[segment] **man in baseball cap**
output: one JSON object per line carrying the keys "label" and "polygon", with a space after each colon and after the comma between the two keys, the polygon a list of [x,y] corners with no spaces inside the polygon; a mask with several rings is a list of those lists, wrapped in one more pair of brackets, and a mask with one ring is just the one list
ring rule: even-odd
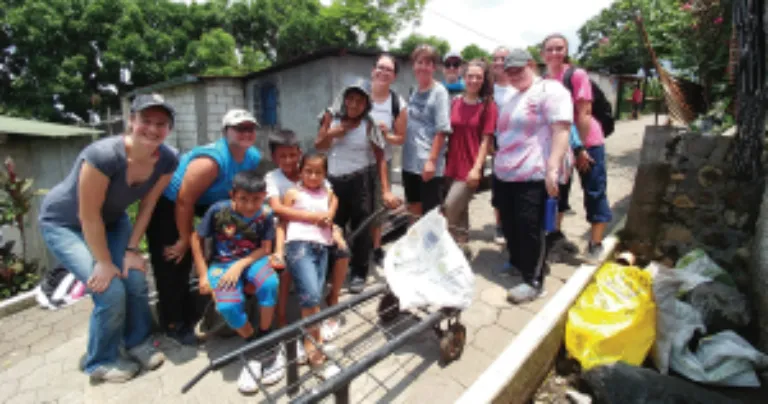
{"label": "man in baseball cap", "polygon": [[455,51],[450,51],[445,56],[443,60],[443,74],[445,79],[443,83],[451,96],[457,95],[464,91],[465,87],[464,81],[461,77],[461,68],[463,64],[463,60],[460,54]]}
{"label": "man in baseball cap", "polygon": [[504,63],[504,67],[505,71],[512,69],[522,68],[528,66],[533,59],[532,55],[526,50],[521,48],[518,48],[511,51],[510,52],[505,59]]}
{"label": "man in baseball cap", "polygon": [[140,112],[150,108],[160,108],[164,110],[168,113],[170,120],[170,126],[172,129],[175,119],[175,109],[168,103],[164,99],[160,94],[154,93],[152,94],[141,94],[136,96],[133,100],[130,110],[132,114]]}
{"label": "man in baseball cap", "polygon": [[254,116],[248,111],[243,109],[232,109],[225,114],[222,121],[222,127],[226,129],[228,127],[236,127],[241,125],[244,123],[248,123],[255,127],[259,127],[260,126],[258,122]]}

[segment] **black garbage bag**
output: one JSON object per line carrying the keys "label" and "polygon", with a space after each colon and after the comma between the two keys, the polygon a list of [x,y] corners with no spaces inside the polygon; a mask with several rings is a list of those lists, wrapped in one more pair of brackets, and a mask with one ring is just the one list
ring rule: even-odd
{"label": "black garbage bag", "polygon": [[715,334],[721,331],[730,330],[738,330],[748,325],[750,321],[750,309],[746,298],[737,288],[715,281],[701,283],[695,287],[683,299],[700,312],[708,334]]}
{"label": "black garbage bag", "polygon": [[613,364],[594,367],[582,374],[581,379],[587,393],[592,395],[595,404],[644,404],[648,403],[663,404],[739,404],[739,402],[705,389],[694,384],[672,376],[664,375],[650,369],[632,366],[623,362],[618,362]]}

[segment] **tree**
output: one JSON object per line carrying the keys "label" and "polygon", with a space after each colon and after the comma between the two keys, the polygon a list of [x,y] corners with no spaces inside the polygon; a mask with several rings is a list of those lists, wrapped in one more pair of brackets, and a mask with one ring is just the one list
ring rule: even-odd
{"label": "tree", "polygon": [[490,53],[475,44],[468,45],[460,52],[462,57],[464,61],[469,61],[473,59],[481,59],[485,61],[489,61],[490,57]]}
{"label": "tree", "polygon": [[526,48],[526,49],[531,55],[537,64],[541,64],[544,63],[543,59],[541,55],[541,47],[538,45],[531,45]]}
{"label": "tree", "polygon": [[450,50],[450,45],[447,40],[433,36],[426,37],[422,35],[414,33],[403,39],[400,45],[396,50],[401,53],[410,55],[416,47],[423,44],[427,44],[433,46],[437,50],[440,55],[446,55]]}

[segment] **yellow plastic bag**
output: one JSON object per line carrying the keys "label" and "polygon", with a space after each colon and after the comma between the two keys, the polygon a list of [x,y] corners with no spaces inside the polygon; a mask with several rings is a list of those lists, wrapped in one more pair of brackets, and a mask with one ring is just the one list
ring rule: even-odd
{"label": "yellow plastic bag", "polygon": [[656,328],[656,309],[652,293],[652,280],[650,274],[637,267],[627,267],[611,262],[605,264],[597,271],[594,281],[587,287],[568,312],[565,338],[566,348],[570,355],[577,359],[585,370],[599,365],[622,361],[635,365],[641,365],[654,343]]}

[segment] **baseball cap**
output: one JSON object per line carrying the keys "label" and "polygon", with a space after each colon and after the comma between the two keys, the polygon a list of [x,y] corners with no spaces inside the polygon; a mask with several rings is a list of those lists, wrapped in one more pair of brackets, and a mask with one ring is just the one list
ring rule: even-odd
{"label": "baseball cap", "polygon": [[222,122],[222,126],[226,128],[227,127],[236,126],[244,122],[250,122],[257,126],[260,126],[257,120],[251,113],[246,110],[242,109],[234,109],[227,112],[224,116]]}
{"label": "baseball cap", "polygon": [[154,107],[159,107],[164,109],[169,114],[172,128],[175,120],[175,110],[170,104],[166,102],[162,95],[155,93],[152,94],[138,94],[133,100],[131,106],[131,112],[134,113],[139,112]]}
{"label": "baseball cap", "polygon": [[455,58],[459,59],[460,61],[463,60],[462,57],[459,52],[455,51],[449,51],[445,56],[443,60],[444,63],[450,59]]}
{"label": "baseball cap", "polygon": [[532,55],[526,50],[521,48],[517,48],[510,51],[509,55],[505,58],[504,67],[505,69],[514,68],[524,67],[528,65],[529,61],[533,59]]}

